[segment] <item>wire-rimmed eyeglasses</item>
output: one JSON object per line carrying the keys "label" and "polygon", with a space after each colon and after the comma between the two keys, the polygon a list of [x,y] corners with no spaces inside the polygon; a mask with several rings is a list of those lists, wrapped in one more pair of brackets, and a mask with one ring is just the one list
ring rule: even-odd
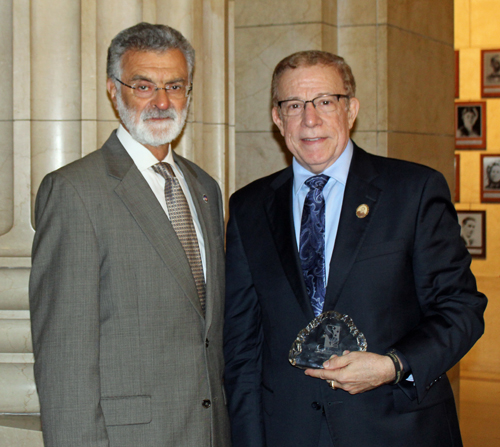
{"label": "wire-rimmed eyeglasses", "polygon": [[192,89],[192,84],[187,85],[183,82],[175,82],[167,84],[165,87],[159,87],[153,82],[145,80],[140,80],[131,85],[126,84],[118,78],[114,77],[121,84],[133,90],[133,94],[137,97],[145,99],[148,99],[154,96],[158,90],[165,90],[166,94],[171,98],[178,99],[188,97]]}

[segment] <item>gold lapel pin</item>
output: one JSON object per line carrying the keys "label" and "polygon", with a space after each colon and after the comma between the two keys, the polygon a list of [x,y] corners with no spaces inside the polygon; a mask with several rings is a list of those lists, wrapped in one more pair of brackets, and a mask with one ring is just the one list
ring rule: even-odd
{"label": "gold lapel pin", "polygon": [[207,195],[203,195],[203,199],[205,203],[208,203],[208,199]]}
{"label": "gold lapel pin", "polygon": [[358,207],[356,210],[356,216],[361,219],[366,217],[369,213],[369,206],[365,204],[363,204],[359,206]]}

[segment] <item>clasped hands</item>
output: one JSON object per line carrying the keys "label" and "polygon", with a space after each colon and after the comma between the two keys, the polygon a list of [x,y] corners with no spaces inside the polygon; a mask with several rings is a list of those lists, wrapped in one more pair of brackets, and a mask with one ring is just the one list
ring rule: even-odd
{"label": "clasped hands", "polygon": [[309,376],[329,381],[334,381],[332,388],[337,389],[341,389],[351,394],[358,394],[395,381],[395,370],[393,362],[388,356],[367,352],[362,352],[358,351],[354,352],[344,351],[343,356],[338,356],[334,355],[323,364],[324,369],[306,369],[305,374]]}

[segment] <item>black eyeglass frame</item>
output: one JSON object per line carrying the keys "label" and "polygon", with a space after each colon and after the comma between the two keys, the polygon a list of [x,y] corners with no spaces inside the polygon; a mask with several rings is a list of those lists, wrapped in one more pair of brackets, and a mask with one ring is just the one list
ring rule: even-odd
{"label": "black eyeglass frame", "polygon": [[341,98],[350,99],[350,96],[345,94],[327,94],[325,95],[321,95],[312,99],[313,100],[306,100],[306,101],[298,99],[290,99],[279,101],[277,103],[281,111],[283,110],[281,106],[284,103],[292,101],[299,101],[303,103],[304,104],[303,108],[303,112],[305,110],[306,106],[307,103],[311,103],[315,109],[317,108],[315,102],[317,100],[321,98],[333,96],[337,98],[337,103],[339,103]]}

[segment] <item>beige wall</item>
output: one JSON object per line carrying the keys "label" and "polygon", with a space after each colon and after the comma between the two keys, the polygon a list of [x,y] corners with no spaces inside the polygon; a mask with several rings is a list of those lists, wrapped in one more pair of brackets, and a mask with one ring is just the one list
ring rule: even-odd
{"label": "beige wall", "polygon": [[488,297],[489,301],[485,316],[486,322],[485,334],[462,362],[461,377],[470,380],[485,380],[489,382],[500,382],[500,300],[500,233],[497,226],[500,221],[500,204],[489,204],[481,203],[480,194],[480,154],[500,154],[500,98],[481,99],[481,83],[480,60],[482,49],[500,49],[500,37],[496,18],[500,17],[500,2],[489,0],[455,0],[455,47],[459,52],[460,101],[486,101],[487,118],[486,141],[487,149],[482,151],[472,150],[461,150],[456,152],[460,155],[460,202],[456,204],[457,210],[486,210],[486,232],[487,236],[486,259],[477,259],[472,262],[472,269],[477,278],[478,286]]}

